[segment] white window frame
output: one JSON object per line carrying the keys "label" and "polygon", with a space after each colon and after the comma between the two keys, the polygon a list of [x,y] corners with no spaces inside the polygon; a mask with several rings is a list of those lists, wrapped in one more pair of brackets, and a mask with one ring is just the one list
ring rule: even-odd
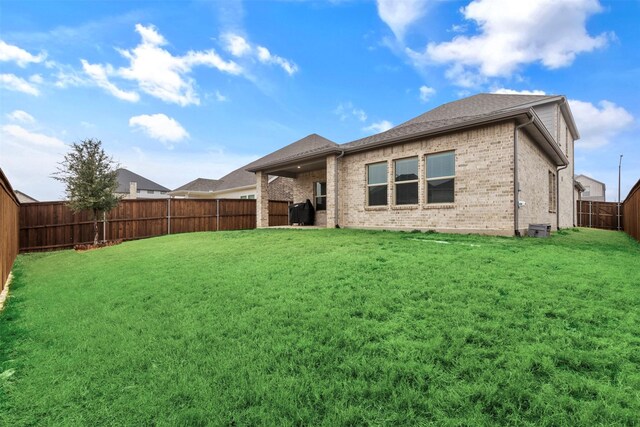
{"label": "white window frame", "polygon": [[[456,180],[455,169],[456,171],[455,162],[455,150],[446,151],[426,154],[424,160],[425,158],[425,170],[424,174],[425,178],[425,200],[427,204],[440,204],[455,203],[455,184]],[[428,177],[428,157],[435,155],[447,154],[448,153],[453,153],[454,169],[454,175],[448,176]],[[454,187],[454,193],[453,202],[430,202],[428,197],[429,187],[429,181],[442,180],[444,179],[453,179]]]}
{"label": "white window frame", "polygon": [[[393,197],[395,206],[415,206],[419,204],[420,200],[420,186],[419,182],[420,178],[420,161],[419,156],[411,156],[409,157],[401,158],[393,160]],[[396,162],[404,160],[415,159],[417,160],[417,164],[418,168],[416,173],[417,179],[413,180],[401,181],[396,181]],[[417,199],[416,203],[404,203],[400,205],[397,202],[397,186],[405,184],[414,184],[414,183],[418,185],[417,194]]]}
{"label": "white window frame", "polygon": [[[378,162],[366,164],[366,172],[365,181],[367,189],[366,196],[366,207],[377,207],[388,206],[389,181],[388,174],[389,166],[388,161],[381,161],[383,162]],[[386,171],[385,175],[387,180],[383,183],[369,184],[369,167],[375,165],[379,165],[384,163]],[[384,186],[387,188],[386,193],[386,199],[384,205],[370,205],[369,194],[370,194],[369,189],[373,187],[381,187]]]}
{"label": "white window frame", "polygon": [[[313,184],[314,199],[314,203],[316,207],[316,211],[320,210],[321,211],[325,211],[327,206],[327,193],[326,195],[327,188],[326,181],[315,181]],[[324,199],[324,209],[318,209],[317,207],[318,205],[318,201],[317,203],[318,198]],[[324,184],[325,190],[324,189],[325,194],[317,194],[317,191],[318,187],[322,188],[322,184]]]}

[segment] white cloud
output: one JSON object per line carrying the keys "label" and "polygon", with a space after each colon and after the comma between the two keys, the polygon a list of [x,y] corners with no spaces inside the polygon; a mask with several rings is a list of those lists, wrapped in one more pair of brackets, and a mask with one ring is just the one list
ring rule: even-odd
{"label": "white cloud", "polygon": [[138,93],[131,91],[125,91],[120,89],[115,85],[109,81],[108,76],[115,74],[112,66],[108,64],[104,66],[100,64],[89,64],[86,60],[82,59],[81,62],[85,73],[100,87],[119,99],[131,102],[135,102],[139,101],[139,97]]}
{"label": "white cloud", "polygon": [[29,77],[29,81],[36,84],[42,84],[44,80],[43,79],[41,75],[37,74],[34,74]]}
{"label": "white cloud", "polygon": [[28,113],[22,110],[16,110],[6,115],[9,120],[16,122],[26,123],[28,124],[35,123],[35,118]]}
{"label": "white cloud", "polygon": [[357,108],[349,101],[349,102],[340,103],[333,112],[338,115],[341,121],[344,121],[351,117],[353,117],[362,122],[366,121],[368,116],[364,110]]}
{"label": "white cloud", "polygon": [[82,60],[85,72],[92,78],[97,85],[103,88],[116,97],[130,101],[138,101],[139,95],[135,92],[128,92],[117,88],[109,79],[118,78],[135,82],[140,90],[163,101],[184,106],[192,104],[199,105],[200,101],[195,88],[196,82],[188,75],[195,66],[206,66],[233,75],[238,75],[242,73],[242,69],[236,62],[223,60],[213,49],[204,51],[189,51],[183,56],[175,56],[161,46],[167,45],[167,40],[160,34],[154,26],[145,26],[138,24],[134,27],[141,37],[141,41],[133,50],[117,49],[120,54],[129,61],[129,66],[116,69],[110,64],[89,64],[86,60]]}
{"label": "white cloud", "polygon": [[394,126],[393,125],[390,121],[386,120],[381,120],[381,121],[373,123],[369,126],[363,128],[363,131],[379,133],[386,131],[392,128]]}
{"label": "white cloud", "polygon": [[129,126],[141,130],[151,138],[159,140],[169,148],[172,148],[171,142],[179,142],[189,137],[188,132],[174,119],[169,117],[164,114],[154,114],[152,115],[142,115],[131,117],[129,121]]}
{"label": "white cloud", "polygon": [[24,79],[13,74],[0,74],[0,87],[4,88],[4,89],[13,91],[22,92],[30,95],[37,96],[41,93],[38,88]]}
{"label": "white cloud", "polygon": [[497,94],[509,94],[530,95],[546,95],[545,91],[539,90],[516,90],[504,88],[500,88],[492,91],[492,93]]}
{"label": "white cloud", "polygon": [[41,63],[46,57],[46,53],[41,53],[37,55],[33,55],[25,50],[13,45],[10,45],[0,39],[0,61],[11,62],[15,62],[19,66],[23,68],[25,67],[30,63]]}
{"label": "white cloud", "polygon": [[426,103],[436,92],[437,91],[433,88],[424,85],[419,88],[420,98],[421,101]]}
{"label": "white cloud", "polygon": [[50,148],[63,148],[65,144],[64,142],[57,138],[39,133],[32,132],[18,125],[8,124],[10,125],[3,125],[1,129],[7,138],[17,142],[22,145],[38,146]]}
{"label": "white cloud", "polygon": [[274,64],[279,66],[290,76],[294,74],[299,70],[297,65],[292,61],[271,53],[266,47],[258,45],[253,46],[243,37],[234,33],[224,33],[221,37],[224,44],[224,48],[234,56],[239,57],[251,57],[256,59],[260,62],[266,64]]}
{"label": "white cloud", "polygon": [[228,97],[224,95],[218,90],[216,90],[215,95],[217,101],[220,102],[224,102],[228,101]]}
{"label": "white cloud", "polygon": [[403,40],[407,28],[425,15],[427,3],[425,0],[377,0],[377,6],[380,19],[386,23],[390,27],[397,39]]}
{"label": "white cloud", "polygon": [[248,42],[241,36],[232,33],[228,33],[221,36],[226,45],[226,50],[230,52],[233,56],[240,57],[247,55],[251,53],[252,49]]}
{"label": "white cloud", "polygon": [[538,62],[547,68],[552,69],[570,66],[578,54],[606,46],[612,35],[605,32],[594,37],[588,34],[585,24],[588,17],[603,10],[597,0],[576,0],[572,1],[542,0],[527,2],[515,2],[511,0],[476,0],[460,10],[466,20],[475,22],[479,29],[479,34],[471,36],[456,36],[450,41],[440,43],[430,42],[423,53],[413,52],[412,56],[416,65],[423,66],[436,63],[452,65],[447,76],[461,86],[469,87],[487,77],[509,77],[521,66]]}
{"label": "white cloud", "polygon": [[298,68],[296,64],[292,62],[277,55],[271,54],[269,50],[262,46],[257,46],[258,58],[262,63],[273,64],[279,65],[287,74],[292,75],[298,71]]}
{"label": "white cloud", "polygon": [[604,100],[599,102],[597,106],[589,102],[574,100],[569,100],[569,104],[575,120],[581,139],[576,142],[576,148],[592,149],[602,147],[611,143],[617,135],[627,129],[634,121],[633,116],[623,108],[609,101]]}

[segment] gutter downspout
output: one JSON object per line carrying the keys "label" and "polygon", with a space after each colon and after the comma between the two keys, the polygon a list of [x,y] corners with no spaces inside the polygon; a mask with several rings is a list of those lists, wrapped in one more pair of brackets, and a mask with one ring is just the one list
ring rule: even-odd
{"label": "gutter downspout", "polygon": [[533,123],[535,119],[535,116],[532,116],[528,122],[518,125],[514,129],[514,232],[515,236],[520,236],[519,227],[518,229],[519,221],[519,217],[518,213],[519,207],[519,196],[518,167],[518,130]]}
{"label": "gutter downspout", "polygon": [[338,190],[339,186],[338,179],[338,164],[340,163],[337,161],[345,155],[345,151],[343,149],[340,154],[336,157],[336,161],[334,173],[334,185],[335,203],[334,210],[335,219],[336,223],[335,228],[340,228],[339,223],[339,199]]}

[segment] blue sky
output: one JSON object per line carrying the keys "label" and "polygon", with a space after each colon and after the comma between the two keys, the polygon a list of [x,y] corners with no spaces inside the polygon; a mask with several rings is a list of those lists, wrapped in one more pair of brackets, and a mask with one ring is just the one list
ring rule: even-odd
{"label": "blue sky", "polygon": [[198,177],[215,178],[313,132],[342,143],[384,130],[449,101],[481,92],[566,94],[583,138],[576,143],[576,173],[585,173],[607,184],[607,200],[617,200],[618,155],[623,154],[622,198],[640,177],[639,117],[640,69],[640,1],[540,0],[528,3],[509,0],[431,1],[204,1],[0,1],[0,165],[15,188],[41,200],[61,199],[63,186],[50,178],[70,143],[87,138],[101,138],[108,153],[123,166],[172,189]]}

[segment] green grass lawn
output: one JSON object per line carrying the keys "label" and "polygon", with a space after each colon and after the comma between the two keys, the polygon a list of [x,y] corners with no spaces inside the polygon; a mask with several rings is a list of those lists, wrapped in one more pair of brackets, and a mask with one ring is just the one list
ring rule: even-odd
{"label": "green grass lawn", "polygon": [[22,255],[16,261],[10,299],[0,317],[0,426],[37,425],[445,425],[632,425],[640,423],[640,245],[621,233],[582,229],[563,231],[548,239],[521,239],[457,235],[341,230],[261,230],[186,234],[150,239],[83,253],[68,251]]}

